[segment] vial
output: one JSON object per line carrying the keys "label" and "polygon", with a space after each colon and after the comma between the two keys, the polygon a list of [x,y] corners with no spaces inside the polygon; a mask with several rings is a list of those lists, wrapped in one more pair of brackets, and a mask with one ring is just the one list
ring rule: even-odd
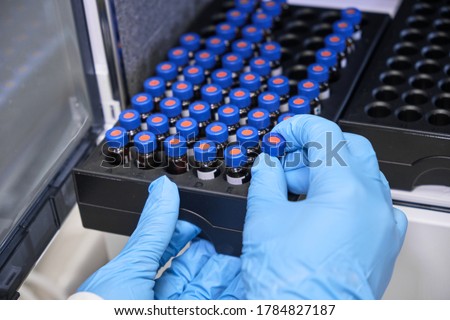
{"label": "vial", "polygon": [[226,22],[224,22],[216,25],[216,35],[225,40],[225,45],[226,43],[227,48],[229,48],[231,43],[236,37],[236,27],[230,23]]}
{"label": "vial", "polygon": [[255,52],[252,49],[251,43],[250,42],[246,40],[240,39],[241,40],[234,41],[231,46],[233,52],[238,54],[242,57],[244,66],[243,72],[249,72],[250,70],[250,59],[255,56]]}
{"label": "vial", "polygon": [[188,171],[188,162],[186,142],[185,138],[179,135],[172,135],[165,139],[164,144],[164,151],[166,155],[167,159],[167,164],[166,171],[171,174],[175,175],[185,173]]}
{"label": "vial", "polygon": [[202,100],[206,102],[210,105],[213,118],[213,119],[218,120],[217,110],[223,105],[223,103],[222,88],[219,86],[215,84],[206,84],[208,85],[204,85],[201,89],[201,96]]}
{"label": "vial", "polygon": [[226,21],[233,25],[237,28],[237,37],[241,36],[241,29],[245,24],[248,18],[248,14],[238,9],[234,8],[235,9],[231,9],[226,12]]}
{"label": "vial", "polygon": [[141,119],[140,114],[135,110],[131,109],[127,109],[123,111],[122,111],[119,116],[119,120],[120,126],[126,130],[127,132],[129,143],[131,145],[133,144],[135,135],[140,132],[141,123]]}
{"label": "vial", "polygon": [[221,56],[227,51],[227,47],[225,41],[225,40],[218,36],[212,36],[207,39],[205,43],[206,49],[212,52],[215,57],[216,64],[220,67],[220,56]]}
{"label": "vial", "polygon": [[197,121],[198,125],[199,132],[198,134],[199,138],[203,138],[206,137],[206,128],[211,122],[211,112],[210,105],[203,101],[196,101],[189,106],[190,117],[191,117]]}
{"label": "vial", "polygon": [[135,136],[135,140],[134,144],[136,148],[135,161],[136,166],[141,169],[151,169],[157,167],[160,163],[160,159],[158,159],[157,147],[158,143],[155,134],[151,132],[147,131],[142,131]]}
{"label": "vial", "polygon": [[179,40],[180,45],[188,51],[188,55],[191,63],[193,62],[195,53],[196,52],[200,49],[201,43],[201,38],[198,33],[191,32],[182,35]]}
{"label": "vial", "polygon": [[280,106],[280,99],[278,95],[274,92],[266,91],[268,92],[261,93],[258,98],[258,107],[267,110],[269,113],[270,120],[271,124],[271,128],[273,128],[277,123],[278,118],[280,114],[279,108]]}
{"label": "vial", "polygon": [[305,96],[297,95],[292,97],[289,100],[289,112],[295,115],[302,114],[311,114],[311,110],[310,99]]}
{"label": "vial", "polygon": [[278,119],[278,123],[280,123],[291,118],[295,116],[295,114],[290,112],[286,112],[286,113],[281,114],[279,118]]}
{"label": "vial", "polygon": [[199,130],[198,128],[198,124],[196,120],[192,118],[185,118],[178,120],[176,123],[176,129],[178,134],[186,139],[187,149],[188,156],[193,156],[193,148],[195,143],[198,139]]}
{"label": "vial", "polygon": [[181,115],[183,117],[189,117],[189,106],[194,100],[194,96],[193,87],[191,83],[186,81],[178,81],[173,84],[172,90],[173,92],[173,96],[177,98],[181,101],[182,110]]}
{"label": "vial", "polygon": [[315,63],[317,64],[313,64],[309,65],[307,70],[308,78],[315,81],[319,84],[319,88],[320,92],[319,97],[320,100],[325,100],[329,98],[330,96],[330,88],[328,83],[329,77],[328,69],[326,66],[319,64]]}
{"label": "vial", "polygon": [[236,185],[242,185],[250,181],[250,170],[248,167],[248,159],[246,155],[246,150],[241,146],[237,145],[233,145],[226,148],[225,153],[226,175],[226,179],[229,184]]}
{"label": "vial", "polygon": [[222,89],[222,96],[224,97],[224,101],[225,103],[229,103],[230,102],[229,95],[231,88],[233,84],[232,74],[229,70],[225,69],[217,69],[212,73],[211,78],[211,80],[213,84],[219,85]]}
{"label": "vial", "polygon": [[310,101],[310,112],[315,115],[320,115],[321,113],[321,104],[319,99],[320,89],[319,85],[316,81],[312,80],[304,80],[298,83],[298,93],[299,95],[307,97]]}
{"label": "vial", "polygon": [[166,98],[162,100],[160,104],[161,112],[167,116],[169,125],[169,131],[172,135],[176,133],[176,123],[181,117],[181,102],[178,98],[174,97],[169,97],[171,98]]}
{"label": "vial", "polygon": [[177,79],[177,66],[172,62],[166,61],[168,62],[163,62],[157,65],[156,69],[156,73],[158,77],[160,77],[164,80],[165,84],[165,96],[168,97],[172,97],[172,85]]}
{"label": "vial", "polygon": [[266,58],[262,57],[256,57],[258,58],[253,58],[250,62],[250,70],[260,76],[261,86],[261,91],[264,91],[267,85],[267,82],[271,75],[271,69],[269,61]]}
{"label": "vial", "polygon": [[144,83],[144,88],[145,92],[151,95],[153,100],[154,107],[154,111],[160,111],[159,106],[160,102],[165,96],[165,83],[163,78],[159,77],[153,77],[146,79]]}
{"label": "vial", "polygon": [[201,88],[205,83],[205,72],[201,66],[197,65],[192,65],[194,66],[189,66],[184,69],[183,72],[185,81],[186,81],[192,84],[192,88],[193,92],[194,100],[196,100],[200,99],[201,95],[200,90],[201,92]]}
{"label": "vial", "polygon": [[253,0],[235,0],[235,7],[243,12],[247,13],[248,14],[252,13],[255,9],[257,4],[257,1]]}
{"label": "vial", "polygon": [[236,140],[236,135],[237,129],[241,126],[239,125],[240,117],[239,110],[237,106],[230,104],[226,104],[219,108],[218,113],[218,117],[219,122],[221,122],[227,125],[228,129],[228,142],[235,142]]}
{"label": "vial", "polygon": [[353,25],[349,22],[344,20],[337,20],[333,25],[333,32],[344,37],[344,38],[346,42],[346,46],[347,50],[346,51],[348,55],[355,51],[355,43],[352,37],[354,28],[353,29]]}
{"label": "vial", "polygon": [[267,14],[272,17],[275,29],[278,29],[281,25],[282,19],[281,21],[281,16],[283,12],[281,4],[276,1],[262,1],[261,6],[262,10]]}
{"label": "vial", "polygon": [[235,88],[237,89],[233,89],[230,93],[230,103],[238,107],[239,109],[239,115],[240,119],[239,121],[240,125],[245,125],[247,124],[248,114],[251,108],[251,98],[250,93],[247,89],[243,88]]}
{"label": "vial", "polygon": [[267,110],[260,108],[256,108],[252,110],[251,110],[248,115],[248,125],[252,126],[258,130],[258,135],[261,139],[266,133],[270,132],[271,126],[270,118],[269,113]]}
{"label": "vial", "polygon": [[361,39],[362,35],[362,30],[361,26],[362,18],[362,14],[360,10],[359,9],[350,7],[351,8],[346,8],[341,11],[341,16],[343,20],[346,20],[350,22],[353,26],[353,34],[352,36],[355,41],[359,41]]}
{"label": "vial", "polygon": [[105,135],[106,145],[106,149],[104,153],[106,161],[110,164],[116,166],[128,163],[129,151],[128,146],[129,140],[127,132],[124,128],[120,127],[113,127],[107,131]]}
{"label": "vial", "polygon": [[266,58],[269,62],[271,70],[271,76],[278,76],[282,74],[283,70],[282,71],[282,66],[280,61],[281,57],[281,47],[278,42],[270,41],[272,42],[267,42],[262,44],[260,49],[260,53],[261,57]]}
{"label": "vial", "polygon": [[255,51],[259,48],[259,44],[263,41],[263,37],[264,35],[262,29],[254,25],[248,25],[242,28],[242,38],[247,41],[251,43],[251,47],[253,51]]}
{"label": "vial", "polygon": [[214,142],[209,140],[199,140],[194,146],[194,153],[195,169],[194,171],[197,177],[201,180],[212,180],[220,176],[221,172],[220,168],[221,162],[217,158],[217,149]]}
{"label": "vial", "polygon": [[339,72],[337,54],[335,50],[327,48],[319,49],[316,53],[316,59],[317,63],[318,63],[327,67],[328,67],[329,73],[329,79],[330,83],[336,82],[339,78]]}
{"label": "vial", "polygon": [[134,109],[139,112],[141,120],[141,129],[143,130],[147,130],[147,125],[146,120],[149,116],[154,107],[153,100],[152,96],[146,93],[141,93],[134,95],[131,100],[131,104],[133,108]]}
{"label": "vial", "polygon": [[240,86],[243,88],[248,90],[250,94],[251,102],[251,108],[256,107],[257,107],[258,103],[258,97],[261,92],[260,87],[261,89],[261,80],[259,74],[252,72],[247,72],[240,75]]}
{"label": "vial", "polygon": [[288,78],[284,76],[274,76],[276,77],[271,77],[268,81],[268,89],[269,91],[277,93],[280,99],[280,105],[279,109],[281,113],[287,112],[289,109],[288,102],[290,97],[290,93],[289,82]]}
{"label": "vial", "polygon": [[211,51],[205,50],[200,50],[202,51],[198,51],[195,55],[195,61],[194,66],[199,66],[203,68],[204,74],[206,79],[210,79],[209,78],[213,69],[215,68],[216,64],[216,60],[214,55]]}
{"label": "vial", "polygon": [[273,20],[272,17],[261,10],[257,10],[252,16],[252,23],[259,28],[263,29],[263,36],[266,42],[267,41],[271,41],[273,36],[272,33]]}
{"label": "vial", "polygon": [[227,145],[228,135],[228,130],[227,126],[223,123],[219,122],[214,122],[210,124],[209,124],[206,129],[206,135],[207,139],[215,142],[217,150],[217,156],[219,159],[223,159],[224,153],[224,151]]}
{"label": "vial", "polygon": [[227,53],[229,54],[225,54],[222,58],[222,67],[231,71],[232,73],[233,86],[238,86],[239,84],[239,76],[243,70],[244,65],[242,57],[239,54],[235,53]]}
{"label": "vial", "polygon": [[189,58],[188,51],[182,47],[177,47],[170,49],[168,52],[168,59],[176,65],[177,69],[177,79],[181,81],[182,80],[184,80],[183,74],[183,70],[185,66],[189,64]]}
{"label": "vial", "polygon": [[170,135],[169,130],[169,121],[166,115],[165,115],[161,113],[157,113],[150,115],[147,119],[148,132],[149,131],[156,135],[157,145],[158,151],[162,151],[163,149],[164,140]]}
{"label": "vial", "polygon": [[326,37],[325,38],[325,44],[327,48],[332,49],[336,51],[338,60],[338,64],[340,68],[346,68],[347,64],[346,44],[345,39],[341,36],[337,34],[331,34]]}
{"label": "vial", "polygon": [[261,145],[262,152],[267,154],[271,156],[271,157],[275,157],[280,159],[284,156],[285,152],[286,145],[286,141],[283,136],[277,133],[272,133],[272,132],[267,134],[263,137]]}
{"label": "vial", "polygon": [[237,132],[237,141],[241,146],[245,148],[249,166],[251,166],[258,155],[261,151],[259,142],[259,138],[257,129],[253,127],[249,126],[244,126],[239,128]]}

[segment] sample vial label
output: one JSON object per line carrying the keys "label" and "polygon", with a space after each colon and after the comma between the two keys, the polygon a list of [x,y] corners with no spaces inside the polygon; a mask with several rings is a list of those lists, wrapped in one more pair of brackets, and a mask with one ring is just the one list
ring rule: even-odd
{"label": "sample vial label", "polygon": [[289,107],[288,102],[281,104],[279,109],[281,113],[284,113],[289,111]]}
{"label": "sample vial label", "polygon": [[319,99],[321,100],[325,100],[330,98],[330,89],[328,89],[324,91],[319,94]]}
{"label": "sample vial label", "polygon": [[247,181],[245,181],[247,177],[241,177],[237,178],[226,175],[227,182],[230,184],[235,185],[242,185]]}

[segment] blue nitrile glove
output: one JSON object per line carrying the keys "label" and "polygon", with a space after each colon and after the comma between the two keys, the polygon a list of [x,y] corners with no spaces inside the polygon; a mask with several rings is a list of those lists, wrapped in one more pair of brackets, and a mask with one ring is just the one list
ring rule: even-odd
{"label": "blue nitrile glove", "polygon": [[212,244],[205,240],[201,239],[195,239],[185,253],[173,260],[171,266],[160,278],[156,280],[155,291],[155,299],[212,299],[216,300],[235,299],[244,299],[245,295],[240,277],[240,272],[241,264],[239,258],[220,254],[217,254]]}
{"label": "blue nitrile glove", "polygon": [[[307,153],[308,165],[293,165],[284,169],[278,159],[261,154],[253,166],[243,238],[242,277],[247,297],[253,299],[366,299],[381,298],[391,278],[395,261],[403,242],[407,226],[406,217],[401,211],[393,208],[388,182],[380,171],[374,151],[366,138],[351,134],[343,134],[336,124],[316,116],[300,115],[280,123],[272,130],[283,135],[288,142],[286,161]],[[347,143],[337,152],[346,165],[337,161],[326,162],[332,148],[345,139]],[[307,193],[307,199],[299,202],[291,202],[287,200],[288,189],[297,193]],[[332,145],[327,147],[327,135],[332,137]],[[324,162],[318,166],[318,159]],[[305,152],[303,147],[309,147]]]}

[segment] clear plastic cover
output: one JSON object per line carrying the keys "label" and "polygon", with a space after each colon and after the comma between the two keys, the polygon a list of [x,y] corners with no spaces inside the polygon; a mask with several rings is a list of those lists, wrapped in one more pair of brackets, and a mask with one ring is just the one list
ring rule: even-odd
{"label": "clear plastic cover", "polygon": [[79,49],[71,5],[69,0],[47,0],[43,1],[25,0],[1,0],[0,5],[0,185],[0,246],[15,224],[48,184],[74,150],[89,128],[92,121],[91,111]]}

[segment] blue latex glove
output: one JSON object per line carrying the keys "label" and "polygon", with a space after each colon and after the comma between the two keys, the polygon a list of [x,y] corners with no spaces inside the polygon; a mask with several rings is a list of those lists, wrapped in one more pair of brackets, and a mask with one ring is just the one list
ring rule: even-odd
{"label": "blue latex glove", "polygon": [[[80,292],[92,292],[105,299],[154,299],[154,293],[155,277],[159,268],[165,264],[171,257],[177,255],[180,250],[200,232],[198,228],[189,223],[181,221],[177,222],[179,209],[179,198],[177,186],[164,176],[154,181],[149,188],[149,195],[144,208],[137,227],[124,248],[119,255],[97,271],[82,284],[78,290]],[[207,282],[204,287],[209,287]],[[198,263],[194,259],[193,264]]]}
{"label": "blue latex glove", "polygon": [[[403,242],[407,226],[406,216],[400,211],[393,208],[388,183],[379,169],[374,150],[365,138],[350,134],[343,134],[336,124],[316,116],[303,115],[294,117],[277,125],[273,131],[281,134],[289,141],[287,161],[306,154],[309,166],[298,164],[284,169],[279,160],[264,154],[259,156],[252,170],[252,177],[248,198],[247,212],[243,236],[242,275],[247,298],[254,299],[372,299],[381,297],[390,281],[395,261]],[[326,138],[328,131],[332,135],[334,145],[342,141],[348,141],[338,153],[348,166],[342,166],[335,160],[327,165]],[[297,193],[307,193],[307,199],[299,202],[291,202],[287,200],[288,189]],[[317,166],[317,160],[324,162]],[[309,145],[309,150],[303,150]]]}

